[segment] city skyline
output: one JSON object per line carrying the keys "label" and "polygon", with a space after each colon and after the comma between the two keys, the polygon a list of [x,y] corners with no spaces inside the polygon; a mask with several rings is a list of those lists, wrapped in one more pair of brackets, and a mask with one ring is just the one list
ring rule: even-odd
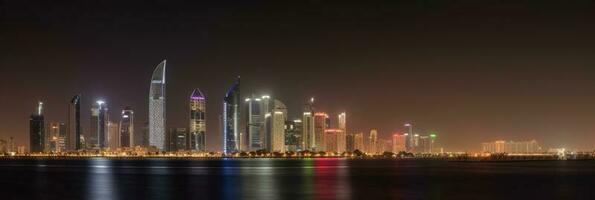
{"label": "city skyline", "polygon": [[[288,119],[301,118],[304,99],[315,96],[317,109],[332,115],[345,110],[349,115],[348,134],[378,129],[379,137],[386,138],[403,129],[402,124],[411,122],[420,132],[438,131],[443,146],[454,151],[479,150],[482,142],[504,139],[521,141],[535,139],[546,146],[575,148],[589,150],[594,148],[595,126],[594,84],[590,48],[594,31],[588,20],[594,13],[579,7],[543,5],[540,11],[518,11],[504,4],[484,3],[463,6],[473,11],[459,12],[457,8],[401,3],[384,9],[369,5],[334,4],[342,9],[335,9],[323,3],[296,5],[301,8],[312,8],[312,12],[276,5],[231,6],[213,5],[213,12],[196,12],[201,5],[147,5],[147,12],[153,13],[165,6],[164,15],[144,22],[145,11],[132,10],[133,15],[123,24],[114,23],[112,19],[127,15],[123,10],[108,11],[114,18],[102,16],[103,10],[91,7],[70,14],[84,17],[77,18],[66,14],[67,6],[58,4],[49,5],[55,11],[41,9],[38,16],[15,1],[4,19],[8,22],[23,22],[18,25],[7,23],[3,38],[17,38],[13,40],[4,40],[0,73],[5,75],[0,84],[2,96],[0,138],[14,137],[18,144],[28,144],[27,120],[39,99],[46,104],[45,122],[68,122],[68,101],[76,94],[81,94],[81,124],[88,133],[90,105],[98,100],[105,100],[114,112],[129,105],[135,108],[135,127],[141,127],[148,117],[147,84],[154,66],[164,59],[168,59],[167,127],[187,127],[187,94],[195,88],[201,88],[210,98],[207,108],[207,130],[216,131],[225,89],[235,76],[242,75],[242,94],[271,94],[288,105]],[[207,136],[208,149],[220,149],[221,134]],[[134,4],[122,3],[123,8],[133,8]],[[559,26],[566,27],[563,31],[551,30]],[[270,10],[269,15],[259,14],[262,10]],[[437,15],[426,13],[427,8]],[[171,21],[181,22],[172,26]]]}

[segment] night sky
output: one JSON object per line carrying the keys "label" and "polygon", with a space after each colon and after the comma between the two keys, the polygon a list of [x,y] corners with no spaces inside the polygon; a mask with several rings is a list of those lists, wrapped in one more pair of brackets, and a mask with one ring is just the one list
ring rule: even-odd
{"label": "night sky", "polygon": [[112,119],[119,120],[118,113],[128,104],[135,109],[137,130],[147,118],[149,82],[152,71],[163,59],[167,59],[167,111],[169,128],[187,126],[188,98],[192,90],[198,87],[207,95],[207,141],[209,150],[219,150],[221,143],[218,120],[222,107],[223,94],[239,74],[242,78],[242,97],[251,94],[268,94],[284,102],[289,108],[290,119],[301,116],[304,101],[314,95],[318,109],[330,113],[335,123],[338,112],[347,111],[349,133],[377,128],[382,138],[401,130],[403,123],[412,122],[418,132],[437,131],[440,145],[451,151],[480,150],[480,143],[497,139],[514,140],[536,139],[545,147],[566,147],[593,150],[595,143],[595,3],[587,1],[433,1],[368,1],[359,3],[343,1],[309,1],[286,3],[259,1],[245,1],[210,3],[188,3],[169,1],[44,1],[0,0],[0,138],[16,137],[17,144],[28,144],[29,115],[33,113],[38,99],[46,102],[46,122],[66,121],[68,101],[77,93],[82,93],[82,123],[84,130],[88,131],[91,103],[101,98],[108,103]]}

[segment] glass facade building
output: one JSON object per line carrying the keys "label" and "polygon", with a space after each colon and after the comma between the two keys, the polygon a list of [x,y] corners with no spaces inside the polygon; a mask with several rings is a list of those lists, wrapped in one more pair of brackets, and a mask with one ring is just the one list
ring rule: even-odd
{"label": "glass facade building", "polygon": [[166,122],[166,100],[165,96],[166,88],[166,81],[165,77],[166,67],[166,59],[157,66],[153,72],[151,80],[149,96],[149,145],[158,149],[159,150],[165,150]]}
{"label": "glass facade building", "polygon": [[190,96],[190,100],[189,107],[190,105],[189,122],[188,142],[187,146],[189,150],[206,151],[206,97],[199,89],[195,89]]}
{"label": "glass facade building", "polygon": [[223,107],[223,152],[226,154],[239,151],[240,149],[240,131],[239,133],[240,113],[239,107],[240,101],[240,78],[238,77],[236,81],[230,88],[227,92],[224,98]]}

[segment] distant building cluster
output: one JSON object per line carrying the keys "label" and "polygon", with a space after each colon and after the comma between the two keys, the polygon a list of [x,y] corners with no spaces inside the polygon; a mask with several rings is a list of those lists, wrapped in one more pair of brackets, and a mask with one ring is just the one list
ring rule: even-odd
{"label": "distant building cluster", "polygon": [[[403,126],[403,133],[393,134],[391,138],[383,138],[376,128],[366,133],[347,130],[347,112],[342,112],[332,115],[316,108],[315,99],[311,98],[304,102],[303,111],[294,119],[289,119],[287,106],[280,100],[268,95],[251,94],[243,97],[240,91],[240,77],[238,77],[225,94],[222,104],[222,110],[219,121],[219,129],[222,136],[222,154],[229,154],[243,152],[296,152],[300,151],[341,153],[358,151],[370,154],[381,154],[385,152],[394,152],[435,153],[439,152],[435,147],[436,133],[432,132],[425,135],[413,132],[413,127],[410,123]],[[107,101],[99,100],[92,103],[88,129],[83,129],[81,123],[81,95],[75,95],[68,104],[68,118],[66,122],[46,122],[44,115],[44,102],[38,103],[36,112],[30,116],[30,153],[48,153],[73,152],[85,150],[106,151],[139,152],[139,148],[151,151],[182,151],[207,152],[207,137],[217,129],[207,129],[206,115],[207,97],[200,89],[193,89],[188,99],[187,127],[167,127],[166,102],[166,63],[164,59],[154,70],[150,80],[148,97],[149,103],[147,120],[141,128],[135,127],[136,122],[133,107],[127,106],[118,111],[118,117],[113,119]],[[7,153],[16,151],[12,139],[8,141],[0,140],[0,149]]]}
{"label": "distant building cluster", "polygon": [[535,140],[527,141],[512,141],[496,140],[498,141],[488,142],[482,143],[482,151],[485,153],[500,153],[521,154],[542,153],[542,149]]}

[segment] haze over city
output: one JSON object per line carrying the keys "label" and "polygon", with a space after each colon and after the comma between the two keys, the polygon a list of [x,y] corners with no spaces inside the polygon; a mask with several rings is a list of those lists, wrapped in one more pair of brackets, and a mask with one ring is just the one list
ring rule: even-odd
{"label": "haze over city", "polygon": [[[127,105],[134,107],[137,128],[147,119],[149,86],[152,70],[164,59],[168,59],[167,112],[167,128],[187,127],[188,99],[193,89],[200,87],[207,97],[207,150],[220,150],[222,138],[218,118],[222,111],[223,96],[238,75],[242,77],[242,98],[252,94],[273,96],[287,104],[289,119],[301,117],[305,100],[315,96],[317,108],[334,115],[344,111],[348,113],[348,132],[367,132],[376,127],[381,137],[387,138],[394,133],[403,131],[403,123],[413,123],[418,132],[438,131],[440,146],[452,151],[478,151],[482,142],[497,140],[537,140],[545,147],[561,147],[593,150],[595,138],[595,90],[593,46],[595,45],[592,9],[566,4],[508,4],[491,1],[453,5],[422,1],[381,4],[329,3],[315,1],[300,3],[245,2],[236,4],[220,3],[190,5],[173,2],[152,2],[137,6],[139,2],[120,2],[118,8],[104,2],[63,4],[52,2],[29,4],[18,1],[4,1],[1,12],[0,51],[0,110],[0,138],[15,137],[17,144],[28,144],[29,116],[35,112],[37,101],[44,101],[46,122],[66,122],[68,102],[76,94],[82,94],[81,117],[83,129],[88,131],[91,104],[98,100],[106,100],[113,118]],[[517,9],[524,6],[532,9]]]}

